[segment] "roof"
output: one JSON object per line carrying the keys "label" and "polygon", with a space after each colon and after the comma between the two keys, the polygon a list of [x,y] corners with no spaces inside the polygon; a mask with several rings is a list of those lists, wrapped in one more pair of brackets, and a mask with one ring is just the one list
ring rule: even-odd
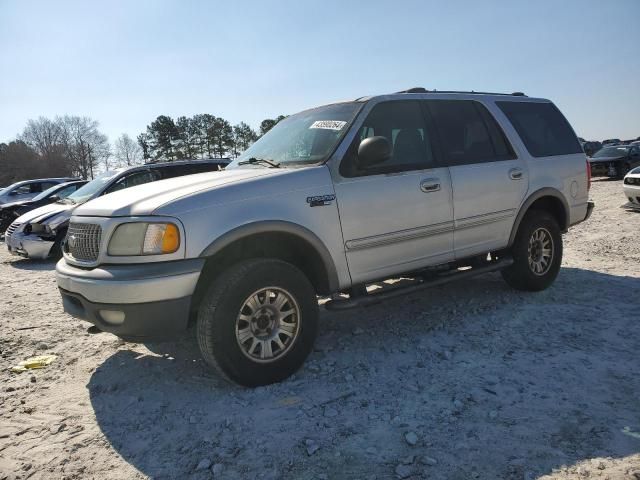
{"label": "roof", "polygon": [[367,101],[376,98],[396,99],[408,96],[415,96],[420,99],[435,98],[448,98],[455,99],[459,98],[470,99],[476,97],[493,97],[496,99],[521,99],[527,101],[541,101],[548,102],[548,100],[540,98],[529,97],[522,92],[503,93],[472,91],[436,90],[437,89],[429,90],[422,87],[414,87],[394,93],[361,97],[355,101]]}

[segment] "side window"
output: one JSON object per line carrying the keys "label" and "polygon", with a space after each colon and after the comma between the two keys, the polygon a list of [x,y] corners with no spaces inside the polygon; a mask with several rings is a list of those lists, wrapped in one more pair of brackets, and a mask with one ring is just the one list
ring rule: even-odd
{"label": "side window", "polygon": [[12,195],[22,195],[29,194],[34,192],[32,188],[34,184],[26,184],[16,188],[12,191]]}
{"label": "side window", "polygon": [[578,153],[582,153],[582,148],[575,134],[567,121],[555,105],[551,103],[530,102],[498,101],[497,105],[505,114],[514,127],[530,154],[534,157],[540,157]]}
{"label": "side window", "polygon": [[203,163],[198,163],[190,164],[185,166],[185,175],[200,173],[215,171],[219,171],[221,168],[220,164],[214,163],[205,162]]}
{"label": "side window", "polygon": [[112,193],[116,191],[143,184],[155,181],[160,179],[159,173],[146,170],[148,171],[138,171],[125,176],[118,180],[108,188],[105,194]]}
{"label": "side window", "polygon": [[167,166],[160,168],[154,169],[154,173],[155,172],[163,179],[167,179],[176,177],[181,176],[187,174],[185,171],[185,166],[181,165],[174,165],[172,166]]}
{"label": "side window", "polygon": [[40,190],[37,191],[42,192],[58,184],[57,182],[42,182],[40,185]]}
{"label": "side window", "polygon": [[[390,173],[431,168],[435,165],[431,145],[431,137],[426,125],[420,103],[416,101],[394,101],[380,103],[373,108],[367,117],[354,141],[340,165],[340,173],[346,177],[352,177]],[[371,136],[385,136],[392,146],[392,157],[386,162],[366,168],[359,167],[357,161],[357,152],[361,141]]]}
{"label": "side window", "polygon": [[470,100],[430,100],[426,103],[435,123],[443,156],[448,165],[452,166],[504,160],[514,158],[514,154],[503,133],[491,115],[482,104]]}
{"label": "side window", "polygon": [[47,184],[39,182],[36,182],[29,184],[30,189],[30,193],[39,193],[48,188]]}

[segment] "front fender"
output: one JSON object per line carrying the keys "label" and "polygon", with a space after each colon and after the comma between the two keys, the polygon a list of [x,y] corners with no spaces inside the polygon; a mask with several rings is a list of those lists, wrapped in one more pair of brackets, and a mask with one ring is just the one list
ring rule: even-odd
{"label": "front fender", "polygon": [[333,291],[338,289],[339,281],[336,267],[332,257],[328,249],[322,241],[313,232],[306,228],[291,222],[276,220],[267,220],[250,223],[240,226],[224,234],[213,241],[200,253],[199,257],[209,257],[214,255],[229,245],[244,238],[258,234],[265,233],[287,233],[298,237],[310,244],[319,255],[323,263],[328,276],[329,287]]}

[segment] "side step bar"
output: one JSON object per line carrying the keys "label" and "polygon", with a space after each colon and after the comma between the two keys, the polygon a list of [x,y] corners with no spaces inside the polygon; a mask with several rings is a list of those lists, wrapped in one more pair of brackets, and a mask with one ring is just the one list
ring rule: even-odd
{"label": "side step bar", "polygon": [[359,307],[364,307],[378,303],[384,300],[416,292],[431,287],[436,286],[486,273],[497,271],[507,267],[513,264],[513,260],[510,256],[489,263],[483,266],[474,267],[464,270],[457,270],[446,272],[432,279],[426,280],[420,280],[410,285],[384,288],[381,291],[363,295],[356,296],[344,299],[332,299],[325,303],[325,308],[332,311],[343,310]]}

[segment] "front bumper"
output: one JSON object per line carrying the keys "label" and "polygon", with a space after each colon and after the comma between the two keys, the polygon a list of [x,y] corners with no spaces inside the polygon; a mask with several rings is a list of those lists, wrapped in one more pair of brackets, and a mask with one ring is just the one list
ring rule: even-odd
{"label": "front bumper", "polygon": [[73,316],[90,322],[100,329],[127,339],[148,340],[157,340],[168,339],[187,327],[192,298],[204,263],[204,259],[195,259],[148,264],[114,265],[106,265],[89,270],[70,266],[64,259],[59,261],[56,267],[56,278],[62,297],[64,310]]}
{"label": "front bumper", "polygon": [[624,193],[627,198],[632,206],[636,208],[640,208],[640,185],[634,185],[624,184]]}
{"label": "front bumper", "polygon": [[590,162],[591,173],[592,177],[602,176],[615,177],[621,176],[623,171],[624,161],[622,160],[614,160],[612,161],[594,162]]}
{"label": "front bumper", "polygon": [[39,259],[47,259],[51,253],[52,248],[55,242],[54,240],[45,240],[33,234],[26,235],[21,232],[14,232],[14,233],[5,237],[5,242],[10,253],[14,255],[18,255],[26,258]]}

